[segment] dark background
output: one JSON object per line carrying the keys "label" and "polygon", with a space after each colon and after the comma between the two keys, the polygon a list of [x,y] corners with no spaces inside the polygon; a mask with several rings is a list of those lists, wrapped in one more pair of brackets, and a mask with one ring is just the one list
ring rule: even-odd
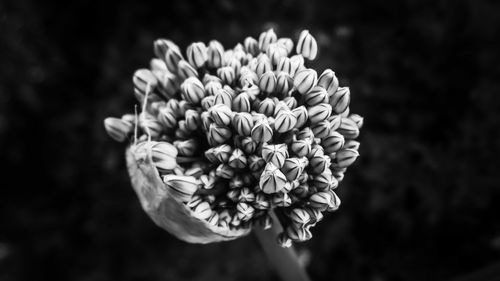
{"label": "dark background", "polygon": [[[500,8],[498,1],[475,0],[465,1],[386,1],[294,1],[173,1],[149,2],[80,0],[59,2],[35,1],[0,1],[0,261],[0,280],[277,280],[253,235],[231,242],[209,245],[189,245],[176,239],[154,225],[142,210],[128,180],[123,157],[125,146],[114,142],[106,136],[102,123],[103,118],[132,112],[134,103],[131,77],[135,69],[146,66],[152,55],[152,41],[160,37],[168,37],[184,48],[191,42],[218,39],[229,48],[249,35],[256,37],[266,28],[273,26],[279,35],[296,38],[301,28],[307,28],[317,37],[320,47],[319,59],[311,65],[320,70],[330,67],[339,75],[342,84],[351,87],[352,111],[366,117],[361,136],[361,158],[348,172],[339,192],[343,204],[339,211],[330,215],[313,230],[314,239],[298,246],[304,258],[310,257],[308,269],[313,280],[454,280],[488,266],[494,272],[500,259],[500,223],[499,219],[500,183],[498,159],[500,155],[500,62],[499,58]],[[473,280],[499,280],[489,272]]]}

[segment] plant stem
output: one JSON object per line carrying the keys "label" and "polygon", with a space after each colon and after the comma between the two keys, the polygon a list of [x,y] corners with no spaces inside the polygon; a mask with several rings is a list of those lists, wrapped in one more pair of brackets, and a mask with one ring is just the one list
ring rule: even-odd
{"label": "plant stem", "polygon": [[284,281],[310,281],[310,279],[305,270],[305,269],[299,262],[297,254],[293,247],[285,248],[280,247],[276,241],[276,236],[284,230],[279,220],[273,211],[270,212],[273,222],[271,229],[265,230],[257,227],[254,231],[267,257],[280,277]]}

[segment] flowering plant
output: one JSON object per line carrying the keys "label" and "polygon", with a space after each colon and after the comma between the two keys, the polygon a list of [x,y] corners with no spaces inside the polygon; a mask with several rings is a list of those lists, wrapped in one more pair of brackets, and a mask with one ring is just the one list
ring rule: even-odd
{"label": "flowering plant", "polygon": [[[140,114],[127,114],[119,118],[109,117],[103,122],[108,133],[115,141],[132,140],[126,154],[127,163],[133,186],[145,210],[154,222],[180,239],[193,243],[207,243],[234,239],[247,234],[256,224],[267,230],[275,222],[284,225],[276,240],[280,246],[289,247],[293,242],[306,241],[312,237],[310,229],[323,218],[323,212],[337,210],[341,202],[335,192],[347,169],[357,159],[359,144],[356,140],[364,118],[349,112],[350,92],[348,87],[341,87],[335,74],[330,68],[318,75],[316,71],[306,66],[306,61],[315,59],[318,52],[316,40],[307,30],[301,31],[296,47],[290,38],[279,38],[271,28],[256,39],[249,37],[231,49],[226,49],[217,41],[213,40],[207,45],[199,41],[188,45],[185,55],[171,40],[159,39],[154,42],[155,57],[151,60],[149,69],[138,69],[133,77],[135,95],[142,108]],[[279,221],[273,219],[275,211]]]}

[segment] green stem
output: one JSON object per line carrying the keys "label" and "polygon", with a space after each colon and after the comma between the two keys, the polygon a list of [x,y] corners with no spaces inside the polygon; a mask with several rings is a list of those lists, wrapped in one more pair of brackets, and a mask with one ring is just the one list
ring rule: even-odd
{"label": "green stem", "polygon": [[276,240],[277,235],[283,231],[283,227],[273,211],[270,212],[273,222],[271,229],[265,230],[257,227],[254,231],[267,257],[280,277],[284,281],[310,281],[310,279],[305,270],[305,269],[299,262],[297,254],[293,247],[287,248],[283,248],[279,246]]}

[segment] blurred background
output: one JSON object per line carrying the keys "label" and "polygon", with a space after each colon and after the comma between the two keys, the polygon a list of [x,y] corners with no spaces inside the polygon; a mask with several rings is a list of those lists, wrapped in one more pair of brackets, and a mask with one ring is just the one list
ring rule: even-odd
{"label": "blurred background", "polygon": [[301,0],[231,1],[227,0],[142,2],[126,1],[15,1],[0,1],[0,157],[1,161],[0,206],[0,280],[278,280],[254,237],[250,236],[231,242],[208,245],[192,245],[182,242],[155,226],[142,210],[130,185],[124,162],[124,146],[109,139],[103,128],[102,118],[132,112],[134,103],[131,78],[135,69],[147,66],[152,55],[152,40],[162,37],[170,38],[184,48],[191,42],[217,39],[227,46],[232,46],[271,27],[280,35],[297,39],[299,30],[306,28],[316,37],[320,46],[319,59],[310,65],[317,69],[332,68],[340,78],[341,85],[352,87],[352,111],[365,117],[359,160],[348,172],[338,191],[343,206],[313,229],[313,240],[297,245],[313,280],[498,280],[500,256],[500,180],[498,160],[500,153],[500,45],[500,2],[484,0],[432,1],[408,0],[353,1]]}

